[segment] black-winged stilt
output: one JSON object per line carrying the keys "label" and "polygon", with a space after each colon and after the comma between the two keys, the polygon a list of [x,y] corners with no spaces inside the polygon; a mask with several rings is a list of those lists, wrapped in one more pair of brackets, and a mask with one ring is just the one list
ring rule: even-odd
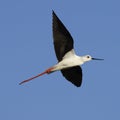
{"label": "black-winged stilt", "polygon": [[61,70],[61,71],[63,75],[68,81],[72,82],[75,86],[80,87],[82,82],[82,70],[80,66],[78,65],[82,65],[82,64],[91,60],[102,60],[104,59],[93,58],[89,55],[81,56],[77,56],[74,51],[73,46],[73,39],[69,32],[64,25],[57,16],[54,11],[52,12],[53,18],[53,25],[52,23],[53,31],[54,47],[55,51],[58,61],[59,62],[55,65],[49,68],[43,72],[35,76],[23,81],[20,83],[18,84],[22,84],[40,76],[44,74],[48,74],[56,71]]}

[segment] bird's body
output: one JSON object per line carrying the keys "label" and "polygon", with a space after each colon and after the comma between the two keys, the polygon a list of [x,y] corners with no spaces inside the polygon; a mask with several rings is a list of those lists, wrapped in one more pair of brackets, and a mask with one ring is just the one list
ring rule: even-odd
{"label": "bird's body", "polygon": [[28,79],[21,82],[20,84],[22,84],[31,80],[40,76],[44,74],[48,74],[56,71],[61,70],[61,71],[63,75],[67,80],[71,82],[76,86],[78,87],[81,86],[82,80],[82,70],[80,66],[78,65],[82,65],[84,63],[93,59],[96,60],[103,60],[101,59],[92,58],[90,55],[80,56],[76,55],[74,51],[73,44],[74,44],[73,39],[69,32],[64,25],[53,11],[53,31],[54,47],[55,51],[57,59],[58,59],[58,63],[53,66],[49,68],[43,72],[34,77]]}
{"label": "bird's body", "polygon": [[60,70],[73,67],[76,66],[81,65],[85,62],[82,60],[82,57],[78,56],[75,54],[73,48],[72,50],[65,54],[65,55],[62,60],[55,65],[52,67],[54,67],[53,71]]}

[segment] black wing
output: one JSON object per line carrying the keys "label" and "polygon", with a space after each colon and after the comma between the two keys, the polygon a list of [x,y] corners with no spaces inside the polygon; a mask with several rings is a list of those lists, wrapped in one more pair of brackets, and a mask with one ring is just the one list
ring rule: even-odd
{"label": "black wing", "polygon": [[61,71],[63,75],[68,81],[72,82],[75,86],[80,87],[82,82],[82,70],[80,66],[75,66],[77,67],[72,67],[67,69],[61,70]]}
{"label": "black wing", "polygon": [[52,12],[53,16],[53,31],[54,45],[55,52],[57,57],[58,61],[61,61],[63,57],[65,54],[66,53],[72,49],[73,49],[73,41],[72,37],[69,32],[64,25],[57,16],[53,10],[53,14]]}
{"label": "black wing", "polygon": [[[61,61],[64,55],[69,51],[73,49],[73,39],[69,32],[64,25],[57,16],[53,10],[53,30],[54,46],[55,51],[58,61]],[[72,67],[67,69],[61,70],[61,71],[63,75],[68,81],[72,82],[75,86],[80,87],[82,82],[82,70],[80,66],[75,66],[77,67]]]}

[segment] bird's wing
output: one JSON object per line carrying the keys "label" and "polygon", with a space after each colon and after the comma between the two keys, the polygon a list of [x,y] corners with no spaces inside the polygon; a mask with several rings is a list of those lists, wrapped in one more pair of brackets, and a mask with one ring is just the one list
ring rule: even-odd
{"label": "bird's wing", "polygon": [[67,69],[61,70],[61,71],[63,75],[68,81],[72,82],[75,86],[80,87],[82,82],[82,70],[80,66],[74,66],[76,67],[72,67]]}
{"label": "bird's wing", "polygon": [[73,49],[73,41],[72,37],[69,32],[64,25],[57,16],[53,10],[52,16],[53,14],[53,25],[52,23],[53,27],[53,32],[54,46],[55,51],[58,61],[61,61],[64,55],[69,51]]}

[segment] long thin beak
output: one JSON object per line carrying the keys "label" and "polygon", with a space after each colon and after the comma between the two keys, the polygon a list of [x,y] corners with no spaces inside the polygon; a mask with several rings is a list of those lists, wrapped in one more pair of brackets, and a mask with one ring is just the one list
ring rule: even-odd
{"label": "long thin beak", "polygon": [[93,58],[91,59],[94,60],[103,60],[105,59]]}

